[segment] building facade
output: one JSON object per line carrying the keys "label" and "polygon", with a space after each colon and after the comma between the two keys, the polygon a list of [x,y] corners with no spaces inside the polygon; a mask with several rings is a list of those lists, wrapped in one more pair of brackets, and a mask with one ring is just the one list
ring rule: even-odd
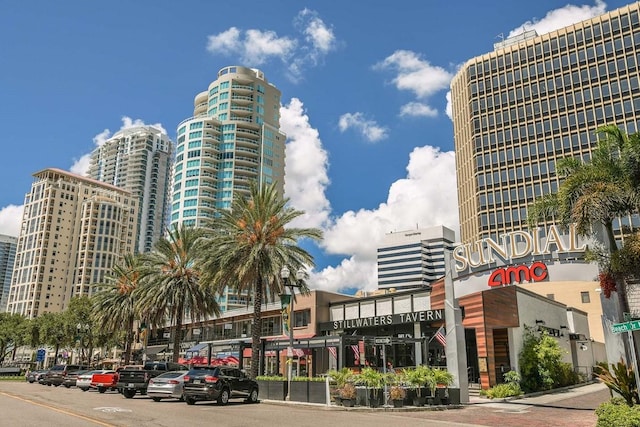
{"label": "building facade", "polygon": [[[234,197],[248,194],[251,182],[266,183],[275,183],[280,194],[284,194],[285,136],[280,130],[280,92],[274,85],[269,83],[261,71],[239,66],[230,66],[219,70],[217,79],[210,84],[207,90],[195,95],[193,116],[180,123],[177,130],[178,137],[173,171],[171,195],[172,199],[170,222],[172,226],[182,224],[199,227],[214,218],[216,210],[230,208]],[[235,294],[226,288],[218,300],[223,311],[246,306],[249,296]]]}
{"label": "building facade", "polygon": [[0,313],[5,312],[7,307],[7,303],[9,295],[16,253],[17,243],[17,238],[12,236],[4,235],[0,235],[0,309]]}
{"label": "building facade", "polygon": [[149,126],[138,126],[119,131],[92,152],[88,176],[92,178],[130,191],[134,197],[138,197],[138,220],[139,228],[136,234],[135,250],[140,253],[149,252],[155,243],[163,234],[168,224],[169,210],[169,190],[171,174],[173,142],[162,130]]}
{"label": "building facade", "polygon": [[172,183],[171,224],[184,224],[194,226],[201,226],[214,217],[216,209],[230,208],[233,198],[240,194],[248,194],[250,182],[277,183],[281,194],[284,190],[285,136],[280,130],[280,91],[268,82],[261,71],[239,66],[222,68],[218,73],[218,78],[209,85],[208,90],[195,96],[193,116],[180,123],[177,130],[178,137]]}
{"label": "building facade", "polygon": [[7,311],[33,318],[45,312],[59,312],[64,310],[73,296],[91,295],[93,284],[104,283],[105,276],[125,254],[134,252],[138,213],[138,199],[128,191],[118,187],[58,169],[49,168],[36,173],[30,192],[26,196]]}
{"label": "building facade", "polygon": [[377,250],[377,263],[378,289],[390,289],[403,290],[428,286],[436,280],[444,276],[445,272],[445,250],[453,250],[455,239],[455,232],[443,226],[420,229],[389,233],[385,235],[383,243]]}
{"label": "building facade", "polygon": [[[597,140],[596,129],[602,125],[615,124],[630,134],[639,130],[637,125],[640,112],[640,3],[634,3],[612,12],[539,36],[532,32],[496,44],[494,51],[471,59],[462,66],[451,84],[461,240],[465,243],[496,236],[526,227],[527,206],[542,195],[557,192],[559,184],[556,168],[557,159],[570,157],[587,160]],[[616,221],[616,226],[636,224],[637,219],[626,218]]]}

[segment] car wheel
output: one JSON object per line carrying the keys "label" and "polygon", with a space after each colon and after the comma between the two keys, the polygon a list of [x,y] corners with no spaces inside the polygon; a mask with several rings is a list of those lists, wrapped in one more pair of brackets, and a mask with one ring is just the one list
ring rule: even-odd
{"label": "car wheel", "polygon": [[229,395],[230,397],[229,390],[225,388],[221,391],[221,392],[217,400],[217,403],[220,405],[224,405],[228,404],[229,400]]}
{"label": "car wheel", "polygon": [[69,388],[72,386],[65,384],[65,386],[64,384],[65,388]]}
{"label": "car wheel", "polygon": [[252,389],[247,399],[247,403],[257,403],[258,401],[258,390],[254,388],[255,389]]}
{"label": "car wheel", "polygon": [[129,399],[134,397],[136,393],[136,391],[135,390],[125,389],[124,388],[123,393],[124,397]]}
{"label": "car wheel", "polygon": [[160,402],[161,400],[161,398],[159,397],[152,397],[152,400],[155,402]]}
{"label": "car wheel", "polygon": [[84,392],[88,391],[88,388],[83,388],[85,387],[81,388],[80,389]]}
{"label": "car wheel", "polygon": [[194,405],[195,403],[195,399],[194,399],[190,397],[185,397],[184,400],[185,401],[187,405]]}
{"label": "car wheel", "polygon": [[98,392],[100,393],[104,393],[106,392],[106,388],[104,387],[98,387]]}

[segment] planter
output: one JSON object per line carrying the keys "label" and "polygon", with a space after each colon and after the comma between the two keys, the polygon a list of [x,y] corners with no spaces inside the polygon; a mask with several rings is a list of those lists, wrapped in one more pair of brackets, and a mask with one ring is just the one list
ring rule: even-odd
{"label": "planter", "polygon": [[377,390],[377,393],[370,389],[369,394],[369,407],[373,408],[377,408],[381,406],[382,406],[381,397],[384,393],[383,394],[382,390]]}
{"label": "planter", "polygon": [[326,404],[326,386],[324,382],[310,381],[293,381],[291,384],[290,400],[293,401],[309,403],[317,403]]}
{"label": "planter", "polygon": [[460,389],[458,388],[449,388],[448,390],[449,404],[458,405],[461,403]]}
{"label": "planter", "polygon": [[287,388],[287,381],[276,381],[258,380],[260,396],[265,399],[272,400],[280,400],[284,401],[285,399]]}
{"label": "planter", "polygon": [[422,407],[424,406],[427,398],[424,396],[414,396],[413,401],[413,406]]}
{"label": "planter", "polygon": [[342,406],[347,407],[354,407],[355,403],[355,399],[341,399],[342,401]]}
{"label": "planter", "polygon": [[402,399],[395,399],[394,398],[393,403],[394,408],[402,408],[404,405],[404,400]]}

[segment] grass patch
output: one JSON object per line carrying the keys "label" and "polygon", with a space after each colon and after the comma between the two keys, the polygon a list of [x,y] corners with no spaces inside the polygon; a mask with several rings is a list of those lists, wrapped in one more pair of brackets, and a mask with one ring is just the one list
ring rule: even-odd
{"label": "grass patch", "polygon": [[14,376],[0,376],[0,381],[25,381],[25,376],[23,375],[18,375]]}

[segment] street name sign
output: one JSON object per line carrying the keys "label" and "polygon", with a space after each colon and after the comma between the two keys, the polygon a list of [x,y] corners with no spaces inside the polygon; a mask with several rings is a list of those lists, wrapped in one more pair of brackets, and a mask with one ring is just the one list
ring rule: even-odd
{"label": "street name sign", "polygon": [[634,320],[629,322],[617,323],[612,325],[612,333],[616,334],[624,332],[639,330],[640,330],[640,320]]}

